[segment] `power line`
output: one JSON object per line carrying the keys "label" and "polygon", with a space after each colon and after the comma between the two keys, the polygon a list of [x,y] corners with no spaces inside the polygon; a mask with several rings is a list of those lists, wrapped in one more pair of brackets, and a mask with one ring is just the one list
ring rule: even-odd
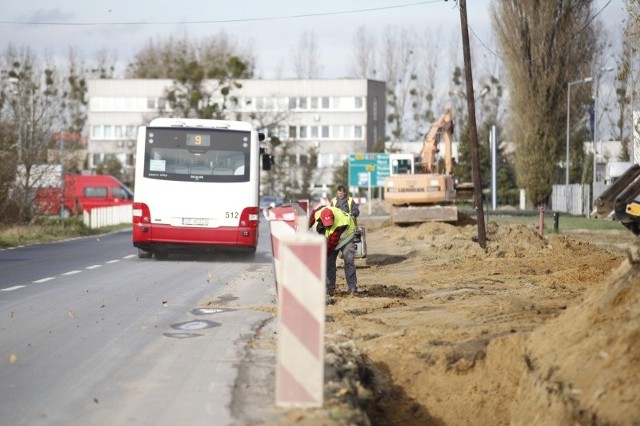
{"label": "power line", "polygon": [[306,14],[288,15],[267,17],[251,18],[226,19],[222,20],[183,21],[134,22],[78,22],[74,23],[52,22],[5,21],[0,21],[0,25],[14,24],[15,25],[32,25],[55,26],[92,26],[115,25],[171,25],[180,24],[184,25],[201,24],[214,24],[281,20],[307,18],[312,17],[329,16],[359,13],[402,8],[417,6],[426,4],[441,3],[443,0],[431,0],[390,6],[385,6],[373,8],[357,9],[342,11],[311,13]]}

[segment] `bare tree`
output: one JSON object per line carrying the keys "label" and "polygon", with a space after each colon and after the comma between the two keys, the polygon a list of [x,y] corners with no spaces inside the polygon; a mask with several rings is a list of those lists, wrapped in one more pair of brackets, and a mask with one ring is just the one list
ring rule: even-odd
{"label": "bare tree", "polygon": [[418,39],[418,44],[416,78],[416,85],[410,90],[411,102],[411,108],[413,125],[412,128],[413,134],[408,133],[409,137],[415,140],[421,140],[428,131],[432,122],[434,122],[439,112],[435,112],[436,104],[438,97],[438,77],[441,73],[439,67],[441,60],[437,34],[431,29],[427,29],[422,33],[422,37]]}
{"label": "bare tree", "polygon": [[322,74],[322,67],[319,58],[320,53],[317,41],[317,36],[315,32],[311,31],[304,31],[301,35],[298,44],[292,54],[293,65],[296,78],[303,79],[312,79],[319,78]]}
{"label": "bare tree", "polygon": [[164,39],[150,39],[145,47],[136,53],[134,60],[127,66],[126,77],[131,78],[148,78],[152,79],[175,78],[182,73],[187,65],[195,61],[201,66],[206,74],[211,72],[215,73],[217,69],[226,65],[231,57],[238,57],[244,65],[243,74],[249,78],[253,76],[255,65],[255,57],[250,47],[242,47],[224,32],[220,33],[199,41],[190,39],[185,33],[181,38],[170,36]]}
{"label": "bare tree", "polygon": [[387,121],[390,125],[391,140],[403,140],[406,136],[406,128],[408,120],[411,94],[416,87],[418,67],[416,51],[417,47],[409,29],[388,26],[383,33],[381,60],[382,76],[387,85],[387,104],[388,108]]}
{"label": "bare tree", "polygon": [[349,66],[349,76],[353,78],[375,79],[377,71],[376,60],[376,44],[375,35],[369,32],[365,26],[359,26],[353,39],[351,59]]}
{"label": "bare tree", "polygon": [[504,56],[511,106],[510,130],[516,151],[516,169],[519,186],[525,188],[528,198],[536,205],[544,204],[551,192],[556,165],[561,157],[562,146],[567,111],[562,107],[567,95],[567,82],[589,75],[598,45],[598,40],[592,24],[593,14],[591,1],[573,0],[565,1],[546,0],[537,2],[523,1],[496,2],[492,4],[491,12],[494,28]]}
{"label": "bare tree", "polygon": [[70,49],[69,53],[67,75],[62,94],[64,116],[66,124],[66,131],[72,134],[81,135],[85,129],[87,117],[87,101],[86,97],[87,93],[87,89],[86,66],[84,61],[80,59],[74,50]]}
{"label": "bare tree", "polygon": [[117,55],[115,52],[111,52],[105,49],[101,49],[96,52],[92,68],[88,68],[88,76],[92,78],[101,79],[110,79],[114,77],[115,69],[115,65],[117,62]]}
{"label": "bare tree", "polygon": [[230,105],[238,101],[233,95],[233,90],[241,87],[238,80],[252,78],[255,66],[255,58],[249,49],[241,50],[236,42],[222,32],[216,35],[199,42],[190,40],[186,35],[181,39],[170,37],[163,41],[149,41],[148,45],[137,54],[134,61],[128,66],[128,76],[134,78],[170,78],[174,80],[174,85],[166,90],[166,98],[171,108],[178,116],[220,119],[226,118]]}
{"label": "bare tree", "polygon": [[48,168],[47,161],[48,149],[52,147],[53,135],[64,128],[63,112],[61,98],[62,77],[50,57],[40,61],[28,47],[18,48],[9,45],[0,59],[0,68],[3,81],[2,88],[4,101],[2,105],[2,126],[10,131],[4,132],[3,149],[3,163],[9,171],[14,180],[11,186],[9,202],[16,207],[17,221],[22,222],[29,220],[32,214],[32,200],[35,189],[46,182],[51,184],[53,164]]}

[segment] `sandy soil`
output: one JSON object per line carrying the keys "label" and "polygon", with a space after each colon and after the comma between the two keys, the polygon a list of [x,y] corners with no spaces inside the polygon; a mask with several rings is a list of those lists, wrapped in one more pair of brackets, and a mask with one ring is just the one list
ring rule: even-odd
{"label": "sandy soil", "polygon": [[541,238],[528,226],[498,226],[491,222],[487,228],[487,250],[482,250],[474,239],[478,229],[474,225],[458,226],[433,222],[411,227],[396,227],[384,222],[362,222],[367,229],[368,257],[358,272],[360,294],[348,296],[342,270],[338,270],[338,289],[334,304],[327,306],[327,372],[324,410],[290,410],[284,423],[306,425],[358,424],[387,425],[575,425],[640,425],[640,247],[631,231],[575,232],[569,236],[551,234]]}

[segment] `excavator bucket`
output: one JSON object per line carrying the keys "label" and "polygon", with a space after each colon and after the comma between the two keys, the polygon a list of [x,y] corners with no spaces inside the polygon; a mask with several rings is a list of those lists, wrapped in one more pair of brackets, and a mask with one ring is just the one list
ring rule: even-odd
{"label": "excavator bucket", "polygon": [[604,192],[594,201],[594,209],[590,215],[593,218],[614,218],[612,217],[615,207],[616,200],[621,194],[621,193],[630,187],[633,187],[634,182],[640,177],[640,165],[635,164],[624,173],[614,182],[606,188]]}
{"label": "excavator bucket", "polygon": [[640,194],[640,165],[635,164],[631,167],[609,186],[605,190],[594,202],[594,208],[590,215],[593,218],[607,218],[619,221],[636,235],[640,235],[640,204],[635,200]]}

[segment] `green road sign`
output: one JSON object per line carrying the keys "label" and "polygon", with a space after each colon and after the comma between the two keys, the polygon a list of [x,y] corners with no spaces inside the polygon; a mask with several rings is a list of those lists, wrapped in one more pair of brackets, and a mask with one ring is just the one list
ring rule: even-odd
{"label": "green road sign", "polygon": [[358,153],[349,155],[349,186],[366,187],[370,185],[373,187],[382,187],[386,178],[390,175],[389,154],[379,153]]}

